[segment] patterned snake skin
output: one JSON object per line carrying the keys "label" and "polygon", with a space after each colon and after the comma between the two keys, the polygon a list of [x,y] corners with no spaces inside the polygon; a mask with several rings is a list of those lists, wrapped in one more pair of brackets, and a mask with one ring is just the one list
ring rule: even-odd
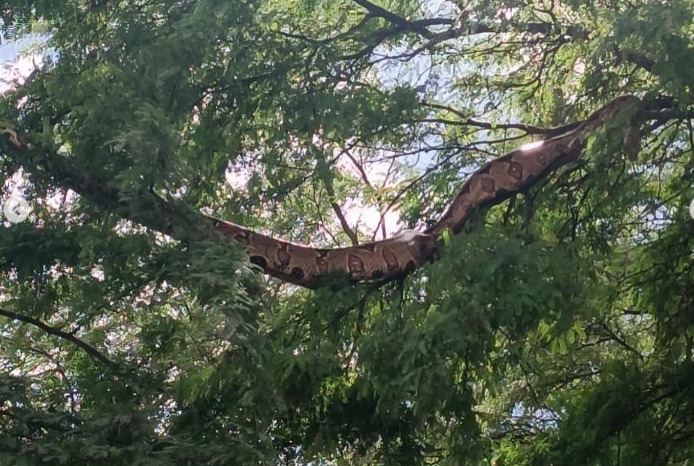
{"label": "patterned snake skin", "polygon": [[[625,109],[638,107],[641,99],[628,95],[614,99],[592,114],[584,121],[563,133],[509,153],[487,163],[470,176],[441,218],[431,227],[421,232],[409,231],[388,239],[344,248],[322,249],[288,242],[252,231],[242,226],[207,216],[217,230],[245,246],[249,259],[267,274],[291,283],[310,288],[319,287],[326,275],[333,273],[349,277],[352,281],[387,279],[403,276],[434,258],[439,248],[439,239],[443,231],[449,229],[455,234],[459,233],[475,211],[500,203],[515,193],[523,191],[563,164],[576,160],[580,155],[590,134],[610,122]],[[12,129],[1,129],[0,133],[18,150],[30,150],[32,145]],[[625,140],[638,134],[633,125],[627,125]]]}

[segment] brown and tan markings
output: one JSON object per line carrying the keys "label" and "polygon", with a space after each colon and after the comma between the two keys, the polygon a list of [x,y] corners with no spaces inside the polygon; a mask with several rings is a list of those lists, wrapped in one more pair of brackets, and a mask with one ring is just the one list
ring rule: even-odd
{"label": "brown and tan markings", "polygon": [[[614,99],[592,114],[580,124],[565,132],[546,139],[526,149],[521,148],[488,162],[469,177],[440,219],[431,227],[421,232],[408,231],[392,238],[343,248],[323,249],[288,242],[252,231],[242,226],[211,217],[207,217],[218,231],[245,246],[250,262],[257,265],[267,274],[298,285],[313,288],[320,285],[322,277],[331,273],[343,274],[355,281],[393,278],[404,275],[434,258],[439,246],[439,238],[447,228],[456,234],[461,232],[465,224],[477,209],[500,203],[512,195],[528,188],[559,166],[577,159],[585,147],[588,136],[614,119],[617,114],[640,104],[639,98],[627,95]],[[631,158],[638,149],[638,130],[629,124],[625,131],[625,152]],[[29,142],[13,130],[6,128],[0,131],[16,149],[31,149]]]}

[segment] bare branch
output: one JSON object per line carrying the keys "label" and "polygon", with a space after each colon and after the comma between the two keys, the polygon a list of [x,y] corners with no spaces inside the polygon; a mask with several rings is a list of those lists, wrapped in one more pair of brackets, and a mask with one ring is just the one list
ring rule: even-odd
{"label": "bare branch", "polygon": [[89,356],[106,364],[111,365],[116,364],[94,347],[77,337],[61,330],[56,327],[47,324],[33,317],[20,314],[4,309],[0,309],[0,314],[10,319],[19,321],[30,324],[45,331],[50,334],[71,342],[86,352]]}
{"label": "bare branch", "polygon": [[[348,151],[342,152],[348,157],[360,175],[361,179],[369,190],[373,193],[377,200],[379,204],[379,211],[381,206],[382,201],[381,197],[370,181],[366,172],[363,167],[361,163],[357,161],[355,157]],[[381,228],[382,234],[385,239],[386,236],[385,223],[380,221]],[[374,229],[374,231],[371,240],[375,240],[378,229]],[[380,214],[382,219],[386,212],[381,212]]]}
{"label": "bare branch", "polygon": [[403,30],[409,30],[417,32],[426,37],[431,37],[431,32],[421,23],[414,23],[368,1],[369,0],[354,0],[352,1],[368,10],[371,15],[385,19],[395,25],[398,26]]}
{"label": "bare branch", "polygon": [[[347,221],[345,216],[339,204],[334,201],[331,201],[331,206],[339,220],[343,230],[350,239],[352,245],[358,245],[359,243],[358,237],[355,231],[352,229]],[[335,195],[333,190],[333,194],[327,193],[332,197]]]}
{"label": "bare branch", "polygon": [[548,137],[552,137],[563,133],[577,127],[580,123],[574,123],[557,127],[546,128],[531,125],[507,123],[505,124],[495,124],[474,120],[468,117],[462,112],[449,106],[431,102],[423,102],[427,106],[448,111],[463,119],[462,121],[457,121],[442,119],[423,119],[418,121],[424,122],[450,124],[462,126],[473,126],[482,129],[486,129],[493,130],[498,129],[503,130],[514,129],[522,131],[530,135],[542,135]]}
{"label": "bare branch", "polygon": [[329,197],[330,203],[332,208],[339,220],[343,230],[348,237],[353,245],[359,245],[359,240],[357,234],[350,226],[340,206],[336,201],[336,194],[333,183],[333,180],[329,174],[325,174],[322,170],[318,170],[317,174],[318,174]]}
{"label": "bare branch", "polygon": [[617,50],[617,53],[625,60],[649,72],[652,72],[655,62],[649,58],[634,52],[626,52]]}

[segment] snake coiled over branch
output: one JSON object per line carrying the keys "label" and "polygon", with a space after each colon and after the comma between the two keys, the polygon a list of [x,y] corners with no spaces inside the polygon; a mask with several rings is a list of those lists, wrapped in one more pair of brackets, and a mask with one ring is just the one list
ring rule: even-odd
{"label": "snake coiled over branch", "polygon": [[[437,256],[443,231],[449,230],[454,234],[459,234],[475,212],[502,202],[513,195],[526,190],[560,166],[577,160],[585,148],[591,134],[615,121],[623,121],[618,117],[623,111],[633,116],[641,103],[638,97],[627,95],[612,100],[579,124],[571,125],[566,129],[527,148],[521,148],[490,161],[477,170],[466,180],[446,211],[432,226],[422,231],[408,231],[391,238],[343,248],[323,249],[289,242],[255,232],[243,226],[204,215],[216,230],[244,246],[251,263],[255,264],[269,275],[303,287],[316,288],[324,282],[324,278],[335,274],[344,276],[353,281],[386,280],[404,276]],[[621,127],[624,137],[625,151],[630,157],[634,157],[634,147],[638,147],[638,131],[633,121],[627,118]],[[15,150],[31,150],[31,143],[12,129],[6,128],[0,131]]]}

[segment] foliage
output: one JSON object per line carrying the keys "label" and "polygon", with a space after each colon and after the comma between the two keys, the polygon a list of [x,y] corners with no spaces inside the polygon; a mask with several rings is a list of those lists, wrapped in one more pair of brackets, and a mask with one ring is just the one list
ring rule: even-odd
{"label": "foliage", "polygon": [[[30,154],[0,147],[0,165],[6,191],[18,184],[35,209],[27,223],[3,223],[0,239],[0,461],[4,464],[188,465],[192,464],[391,465],[689,464],[694,458],[694,405],[692,221],[687,214],[694,179],[691,63],[694,4],[690,1],[480,1],[462,2],[245,0],[84,1],[6,0],[0,8],[3,29],[14,37],[34,32],[48,35],[41,68],[0,98],[0,121],[11,121],[35,143]],[[397,208],[406,227],[422,226],[438,217],[474,167],[544,134],[541,130],[578,121],[618,94],[638,94],[653,106],[641,116],[641,152],[633,163],[620,156],[621,132],[614,127],[594,137],[581,162],[481,217],[466,234],[448,238],[439,260],[394,283],[333,284],[314,291],[296,289],[257,274],[238,247],[192,221],[199,210],[292,240],[330,247],[394,232],[391,224],[358,224],[348,206],[369,205],[382,215]],[[141,224],[160,225],[181,224],[188,233],[174,239]]]}

